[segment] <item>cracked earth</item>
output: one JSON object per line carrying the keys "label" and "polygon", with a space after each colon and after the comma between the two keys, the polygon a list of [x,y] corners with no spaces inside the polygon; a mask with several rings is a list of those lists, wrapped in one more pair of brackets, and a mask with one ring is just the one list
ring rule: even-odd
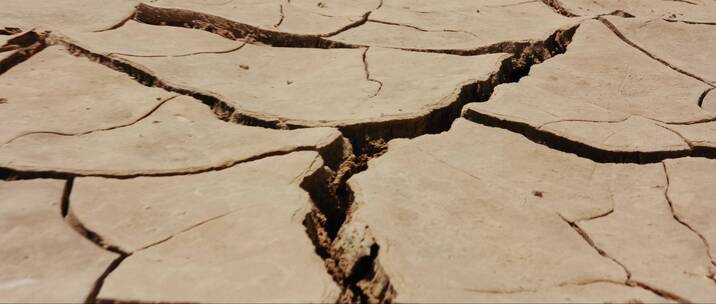
{"label": "cracked earth", "polygon": [[409,0],[4,0],[0,20],[0,177],[0,302],[125,303],[306,302],[348,303],[433,302],[584,302],[663,303],[716,302],[716,89],[716,0],[457,0],[443,1]]}

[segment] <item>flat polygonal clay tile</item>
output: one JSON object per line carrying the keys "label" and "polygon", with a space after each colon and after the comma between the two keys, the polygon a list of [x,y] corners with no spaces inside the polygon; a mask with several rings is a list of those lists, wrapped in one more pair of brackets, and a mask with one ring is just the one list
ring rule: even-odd
{"label": "flat polygonal clay tile", "polygon": [[[258,0],[204,0],[200,1],[178,0],[160,0],[156,1],[143,1],[154,9],[173,14],[181,14],[176,9],[184,11],[183,13],[190,13],[205,17],[200,19],[213,19],[217,17],[239,24],[250,26],[264,30],[302,35],[329,35],[342,29],[363,21],[365,15],[379,4],[376,0],[349,1],[345,0],[316,2],[312,1],[286,1],[274,0],[270,1]],[[147,6],[142,6],[139,10],[147,10]],[[197,26],[201,26],[201,21],[197,21]]]}
{"label": "flat polygonal clay tile", "polygon": [[556,138],[585,150],[605,154],[633,153],[641,155],[682,155],[690,153],[689,138],[685,133],[684,138],[674,131],[679,126],[696,124],[715,119],[716,115],[699,107],[698,102],[704,91],[710,88],[707,84],[673,70],[623,42],[604,25],[596,21],[582,23],[566,53],[539,65],[533,66],[528,76],[521,79],[518,83],[499,86],[488,102],[467,104],[463,116],[479,122],[530,131],[546,138]]}
{"label": "flat polygonal clay tile", "polygon": [[3,0],[3,26],[11,26],[25,29],[36,28],[51,30],[65,30],[94,31],[108,29],[120,23],[128,18],[134,13],[137,2],[133,0],[108,0],[104,1],[86,0],[55,0],[51,1],[39,0]]}
{"label": "flat polygonal clay tile", "polygon": [[158,88],[149,88],[138,83],[125,74],[115,71],[84,58],[76,58],[58,45],[47,48],[21,64],[14,67],[0,77],[0,144],[4,144],[16,138],[34,133],[78,134],[130,124],[148,114],[159,105],[175,95]]}
{"label": "flat polygonal clay tile", "polygon": [[[613,17],[606,17],[625,37],[649,53],[665,61],[675,67],[692,74],[716,86],[716,61],[713,57],[716,53],[716,30],[713,25],[695,24],[680,22],[669,22],[661,20],[642,20],[635,22],[628,19]],[[713,13],[716,23],[716,8],[714,8]]]}
{"label": "flat polygonal clay tile", "polygon": [[367,23],[343,32],[330,39],[351,44],[414,49],[445,50],[467,50],[478,49],[506,42],[519,42],[544,40],[558,30],[569,26],[576,21],[554,13],[549,7],[538,1],[504,3],[504,1],[442,1],[438,3],[431,1],[387,1],[371,14]]}
{"label": "flat polygonal clay tile", "polygon": [[168,85],[215,96],[238,110],[238,113],[263,121],[278,121],[282,124],[293,126],[342,126],[421,117],[458,103],[463,88],[484,82],[503,68],[503,63],[511,57],[503,53],[475,56],[462,56],[402,51],[382,48],[346,49],[280,48],[248,44],[236,51],[222,54],[203,54],[180,57],[146,57],[112,56],[153,75]]}
{"label": "flat polygonal clay tile", "polygon": [[[348,182],[355,193],[353,211],[334,244],[341,244],[341,259],[350,260],[359,246],[353,241],[372,237],[379,248],[375,262],[390,281],[397,294],[395,302],[432,302],[533,301],[540,302],[605,300],[605,292],[616,302],[664,302],[646,288],[634,287],[634,282],[627,279],[627,270],[633,268],[632,279],[682,299],[713,302],[716,286],[706,277],[712,267],[703,245],[696,236],[672,218],[664,195],[666,181],[662,165],[602,164],[535,144],[517,133],[484,126],[461,119],[446,133],[390,142],[390,150],[383,156],[371,161],[369,169],[352,177]],[[351,236],[362,229],[366,232],[362,237]]]}
{"label": "flat polygonal clay tile", "polygon": [[0,181],[0,240],[3,244],[0,250],[0,301],[7,303],[79,303],[84,302],[93,290],[97,281],[117,256],[100,248],[76,232],[63,219],[61,213],[61,201],[66,181],[58,180],[37,179],[18,181]]}
{"label": "flat polygonal clay tile", "polygon": [[24,136],[0,147],[0,167],[21,171],[68,173],[82,175],[124,176],[180,174],[226,167],[237,163],[270,155],[283,154],[298,150],[318,150],[327,154],[341,155],[343,139],[337,129],[319,128],[288,131],[245,126],[219,120],[208,107],[193,98],[181,96],[167,102],[149,116],[130,126],[72,136],[44,133]]}
{"label": "flat polygonal clay tile", "polygon": [[617,11],[622,11],[637,17],[650,18],[661,18],[671,20],[676,20],[694,22],[716,22],[716,5],[710,0],[686,0],[664,1],[640,0],[631,0],[627,1],[619,0],[560,0],[558,1],[549,1],[560,3],[561,7],[572,13],[585,16],[592,15],[608,14]]}
{"label": "flat polygonal clay tile", "polygon": [[312,205],[309,195],[299,187],[303,179],[324,166],[317,152],[304,151],[241,164],[226,169],[198,174],[166,177],[140,177],[132,179],[77,178],[70,199],[70,215],[76,217],[89,229],[102,236],[104,241],[132,253],[105,281],[98,298],[134,302],[334,302],[338,295],[338,287],[328,274],[307,233],[303,222]]}

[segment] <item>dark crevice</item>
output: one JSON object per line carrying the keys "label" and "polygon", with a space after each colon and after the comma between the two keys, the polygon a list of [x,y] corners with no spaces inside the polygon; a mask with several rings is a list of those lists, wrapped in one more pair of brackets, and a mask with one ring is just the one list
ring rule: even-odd
{"label": "dark crevice", "polygon": [[468,110],[462,114],[465,118],[477,123],[492,127],[502,128],[522,135],[534,142],[562,152],[571,153],[590,160],[601,163],[635,163],[639,164],[658,163],[665,159],[686,157],[688,156],[716,158],[716,150],[706,147],[695,147],[691,149],[667,151],[652,151],[648,152],[638,151],[613,151],[601,149],[582,142],[572,140],[545,130],[540,129],[525,123],[503,119],[474,111]]}
{"label": "dark crevice", "polygon": [[284,5],[282,4],[279,5],[280,18],[278,22],[274,24],[275,29],[276,28],[280,27],[283,22],[285,18],[284,9]]}
{"label": "dark crevice", "polygon": [[[331,48],[354,48],[359,47],[326,39],[321,35],[308,35],[296,34],[264,29],[251,25],[230,20],[222,17],[181,9],[153,7],[143,3],[138,6],[134,19],[139,22],[155,25],[164,25],[199,29],[211,32],[229,39],[251,38],[262,43],[277,47]],[[334,35],[354,27],[359,26],[366,22],[368,13],[361,20],[326,36]]]}
{"label": "dark crevice", "polygon": [[[471,102],[483,102],[489,99],[495,87],[501,84],[515,82],[528,74],[531,66],[542,62],[565,52],[578,26],[557,31],[544,41],[525,44],[514,44],[507,48],[515,54],[512,58],[503,61],[499,71],[492,74],[484,81],[479,81],[462,87],[455,101],[440,108],[435,108],[423,115],[407,118],[401,118],[383,121],[368,122],[338,127],[344,136],[350,140],[354,148],[355,154],[359,156],[366,155],[371,157],[382,152],[386,143],[390,140],[397,138],[412,138],[427,134],[436,134],[449,130],[453,122],[461,116],[461,112],[464,105]],[[298,127],[289,125],[289,128]]]}
{"label": "dark crevice", "polygon": [[626,37],[615,25],[606,19],[597,16],[597,20],[601,21],[605,25],[617,36],[623,41],[627,44],[643,53],[649,57],[671,69],[686,76],[690,77],[699,81],[711,87],[714,87],[714,85],[702,78],[696,75],[677,67],[672,65],[665,60],[660,58],[653,54],[649,52]]}
{"label": "dark crevice", "polygon": [[18,34],[22,32],[22,29],[13,27],[2,27],[4,28],[0,28],[0,35],[13,35]]}
{"label": "dark crevice", "polygon": [[96,281],[91,292],[85,299],[85,303],[97,303],[104,302],[97,299],[97,297],[106,279],[126,258],[131,255],[125,254],[120,254],[120,256],[113,261],[104,272]]}
{"label": "dark crevice", "polygon": [[706,97],[714,88],[715,87],[713,87],[706,89],[699,97],[698,101],[698,105],[699,107],[703,107],[703,103]]}
{"label": "dark crevice", "polygon": [[679,22],[694,25],[716,25],[716,22],[695,21],[686,20],[670,19],[663,19],[664,21],[671,22]]}
{"label": "dark crevice", "polygon": [[13,52],[12,54],[0,61],[0,74],[5,73],[13,67],[25,61],[37,53],[43,50],[47,45],[45,40],[48,34],[47,32],[39,33],[31,31],[8,40],[6,44],[0,47],[0,53],[5,52]]}
{"label": "dark crevice", "polygon": [[390,280],[376,261],[379,250],[379,245],[363,231],[353,234],[354,238],[346,238],[346,233],[343,229],[349,215],[354,199],[353,191],[346,181],[353,175],[367,169],[367,161],[370,157],[364,154],[357,157],[350,155],[335,171],[325,167],[315,171],[310,175],[305,177],[300,185],[310,196],[314,204],[312,209],[306,216],[303,222],[307,233],[316,248],[316,252],[324,261],[328,272],[342,289],[338,301],[340,303],[391,303],[396,293],[392,286]]}
{"label": "dark crevice", "polygon": [[558,0],[542,0],[542,2],[554,10],[555,12],[560,14],[566,17],[579,17],[579,15],[573,13],[563,6],[563,4]]}
{"label": "dark crevice", "polygon": [[206,105],[210,106],[219,119],[226,121],[230,120],[235,110],[233,107],[222,101],[217,97],[187,89],[179,88],[166,84],[149,72],[134,66],[123,60],[108,56],[101,55],[90,51],[67,40],[63,37],[53,37],[56,42],[64,46],[75,56],[82,56],[120,72],[127,74],[143,85],[150,87],[158,87],[168,91],[192,97],[201,101]]}
{"label": "dark crevice", "polygon": [[74,177],[68,178],[63,192],[60,209],[61,214],[67,224],[76,232],[97,246],[105,250],[118,254],[117,258],[109,264],[107,268],[96,281],[92,289],[86,298],[84,303],[95,303],[96,299],[107,276],[118,267],[123,260],[132,254],[125,252],[116,246],[109,244],[100,236],[83,225],[74,215],[71,210],[70,204],[72,191],[74,182]]}
{"label": "dark crevice", "polygon": [[71,177],[67,179],[65,187],[63,191],[63,193],[61,201],[61,214],[64,219],[67,215],[69,210],[69,204],[70,194],[71,194],[74,182],[74,177]]}
{"label": "dark crevice", "polygon": [[642,282],[633,280],[629,280],[627,283],[628,286],[632,286],[641,288],[651,292],[658,296],[668,300],[674,301],[678,303],[689,303],[691,302],[679,296],[668,291],[663,290],[655,288],[646,284]]}
{"label": "dark crevice", "polygon": [[[531,66],[564,52],[579,25],[570,28],[559,30],[543,41],[508,43],[490,46],[479,53],[493,53],[506,52],[514,54],[511,59],[503,61],[499,71],[493,73],[486,81],[479,81],[462,87],[455,101],[419,116],[380,121],[373,121],[348,125],[336,126],[351,142],[356,155],[370,155],[381,151],[383,143],[395,138],[411,138],[426,134],[435,134],[448,130],[454,120],[460,117],[462,107],[469,102],[488,100],[495,86],[503,83],[514,82],[527,75]],[[151,73],[124,60],[94,53],[59,36],[57,42],[64,45],[74,54],[89,58],[118,71],[128,74],[144,85],[158,87],[173,92],[193,97],[209,105],[220,119],[245,125],[276,129],[299,129],[313,126],[292,123],[279,118],[259,117],[234,108],[219,97],[206,93],[167,84]]]}
{"label": "dark crevice", "polygon": [[367,56],[367,54],[370,48],[366,47],[362,55],[363,65],[364,65],[364,69],[366,76],[366,80],[378,84],[378,88],[376,90],[374,94],[372,94],[370,98],[377,96],[380,92],[384,84],[380,81],[371,77],[368,61]]}

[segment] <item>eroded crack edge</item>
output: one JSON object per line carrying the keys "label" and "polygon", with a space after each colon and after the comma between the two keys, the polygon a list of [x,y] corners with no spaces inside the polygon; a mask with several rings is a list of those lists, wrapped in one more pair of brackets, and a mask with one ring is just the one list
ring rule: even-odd
{"label": "eroded crack edge", "polygon": [[37,32],[32,30],[13,38],[7,41],[6,45],[0,46],[0,52],[13,52],[12,54],[0,61],[0,75],[1,75],[9,70],[13,67],[25,61],[37,53],[43,50],[47,46],[46,39],[50,32]]}

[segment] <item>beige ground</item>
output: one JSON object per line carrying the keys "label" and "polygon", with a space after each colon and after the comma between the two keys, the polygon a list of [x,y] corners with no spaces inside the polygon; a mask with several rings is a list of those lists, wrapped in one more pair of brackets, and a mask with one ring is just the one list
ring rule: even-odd
{"label": "beige ground", "polygon": [[0,15],[0,236],[0,303],[130,302],[135,303],[318,302],[546,302],[611,303],[716,302],[716,128],[716,0],[534,0],[267,0],[5,0]]}

